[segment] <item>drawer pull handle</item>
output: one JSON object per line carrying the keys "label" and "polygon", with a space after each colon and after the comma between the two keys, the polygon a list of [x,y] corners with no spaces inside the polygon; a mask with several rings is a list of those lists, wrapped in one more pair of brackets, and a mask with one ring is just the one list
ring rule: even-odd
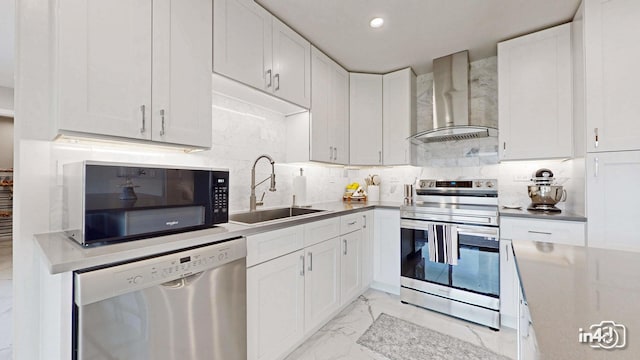
{"label": "drawer pull handle", "polygon": [[357,222],[357,220],[354,220],[350,222],[349,221],[348,225],[355,225]]}
{"label": "drawer pull handle", "polygon": [[528,233],[537,234],[548,235],[552,235],[552,233],[548,232],[533,231],[529,230]]}

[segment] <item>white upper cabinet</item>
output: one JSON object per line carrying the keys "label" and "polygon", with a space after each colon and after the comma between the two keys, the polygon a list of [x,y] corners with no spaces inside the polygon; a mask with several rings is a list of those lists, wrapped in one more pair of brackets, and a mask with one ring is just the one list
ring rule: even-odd
{"label": "white upper cabinet", "polygon": [[188,1],[172,0],[154,0],[154,19],[152,115],[152,139],[177,144],[186,144],[210,148],[212,139],[211,79],[212,43],[211,20],[212,22],[211,0],[192,0]]}
{"label": "white upper cabinet", "polygon": [[570,23],[559,26],[503,42],[498,44],[499,108],[499,152],[501,160],[514,160],[552,158],[573,157],[572,81],[571,32]]}
{"label": "white upper cabinet", "polygon": [[349,162],[348,136],[347,136],[349,120],[349,76],[348,72],[313,46],[311,51],[312,77],[311,117],[310,122],[310,160],[332,163],[345,164]]}
{"label": "white upper cabinet", "polygon": [[310,64],[311,46],[309,42],[286,25],[276,18],[273,18],[273,91],[279,97],[309,109],[311,98],[311,66]]}
{"label": "white upper cabinet", "polygon": [[383,95],[383,76],[376,74],[350,73],[350,105],[349,128],[350,164],[355,165],[382,165],[383,137],[383,103],[382,99]]}
{"label": "white upper cabinet", "polygon": [[586,177],[588,193],[587,212],[588,217],[587,228],[587,245],[595,247],[636,251],[640,251],[640,243],[637,233],[637,224],[640,217],[640,211],[636,203],[640,196],[640,189],[637,185],[637,178],[640,173],[640,151],[627,151],[623,152],[587,153],[586,162]]}
{"label": "white upper cabinet", "polygon": [[158,141],[191,146],[211,147],[211,3],[203,0],[188,2],[162,0],[90,2],[77,0],[59,1],[57,12],[57,69],[56,74],[58,131],[64,133],[81,133]]}
{"label": "white upper cabinet", "polygon": [[640,28],[637,23],[640,16],[640,2],[636,0],[585,0],[585,45],[586,67],[586,143],[588,152],[631,150],[640,149],[640,121],[638,121],[638,96],[637,85],[640,81],[640,74],[637,70],[637,66],[640,61],[640,47],[635,45],[640,37]]}
{"label": "white upper cabinet", "polygon": [[275,95],[280,98],[306,108],[310,107],[310,78],[311,74],[310,59],[310,43],[253,1],[247,0],[214,0],[214,19],[213,36],[214,56],[213,67],[215,72],[258,89]]}
{"label": "white upper cabinet", "polygon": [[132,1],[123,0],[107,1],[62,0],[58,5],[57,64],[56,80],[57,88],[58,130],[151,140],[152,22],[152,0]]}
{"label": "white upper cabinet", "polygon": [[213,34],[214,58],[213,65],[214,71],[261,90],[271,90],[273,78],[272,63],[272,17],[268,12],[251,0],[214,0],[214,13]]}
{"label": "white upper cabinet", "polygon": [[411,68],[407,68],[383,75],[383,157],[382,155],[384,165],[405,165],[410,164],[410,142],[408,139],[411,134],[411,125],[414,121],[416,116],[416,77]]}

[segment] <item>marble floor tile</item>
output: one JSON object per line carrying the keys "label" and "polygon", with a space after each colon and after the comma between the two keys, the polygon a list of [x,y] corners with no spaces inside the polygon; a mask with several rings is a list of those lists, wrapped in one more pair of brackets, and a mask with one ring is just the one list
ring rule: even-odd
{"label": "marble floor tile", "polygon": [[355,359],[388,360],[384,356],[356,343],[358,339],[382,312],[393,316],[488,349],[496,353],[512,358],[516,358],[516,334],[515,330],[504,328],[497,332],[485,327],[471,323],[411,305],[402,304],[397,296],[374,290],[368,290],[340,313],[287,357],[286,360],[318,360]]}

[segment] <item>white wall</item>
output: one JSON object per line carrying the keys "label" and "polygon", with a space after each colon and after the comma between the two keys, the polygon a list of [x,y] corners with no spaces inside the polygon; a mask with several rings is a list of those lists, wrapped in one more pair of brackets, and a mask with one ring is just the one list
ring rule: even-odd
{"label": "white wall", "polygon": [[0,116],[14,116],[14,89],[6,87],[0,86]]}

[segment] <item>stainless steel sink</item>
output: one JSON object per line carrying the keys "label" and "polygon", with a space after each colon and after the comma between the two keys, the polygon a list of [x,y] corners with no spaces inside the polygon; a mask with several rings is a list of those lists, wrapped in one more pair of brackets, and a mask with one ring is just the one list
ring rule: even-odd
{"label": "stainless steel sink", "polygon": [[280,219],[282,219],[315,213],[324,211],[326,210],[302,208],[283,208],[237,213],[229,216],[230,221],[238,222],[248,224],[253,224]]}

